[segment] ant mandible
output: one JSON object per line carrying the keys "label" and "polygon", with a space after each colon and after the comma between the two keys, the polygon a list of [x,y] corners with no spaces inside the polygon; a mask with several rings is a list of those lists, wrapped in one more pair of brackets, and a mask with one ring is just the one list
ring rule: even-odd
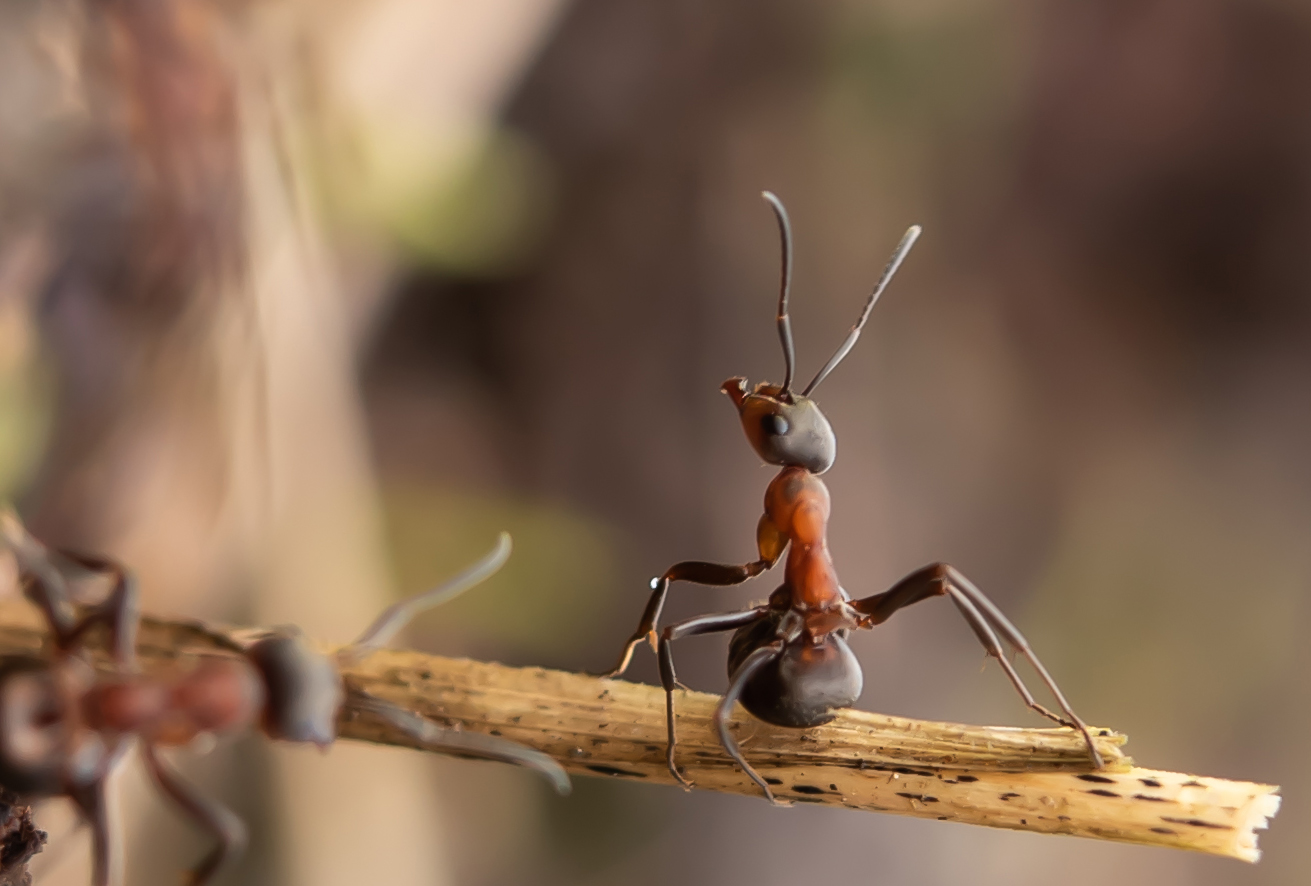
{"label": "ant mandible", "polygon": [[[345,706],[382,718],[423,747],[522,765],[545,775],[561,795],[570,792],[569,777],[550,756],[494,736],[444,729],[421,716],[370,694],[343,678],[342,667],[383,646],[417,614],[447,601],[487,579],[502,566],[510,554],[510,537],[503,532],[494,551],[445,584],[387,608],[353,643],[330,656],[317,651],[296,627],[279,627],[239,641],[199,628],[233,655],[203,655],[200,664],[184,673],[158,676],[135,673],[135,659],[121,638],[134,636],[138,616],[130,573],[106,558],[65,555],[87,568],[108,572],[115,577],[115,592],[80,621],[66,615],[73,601],[43,548],[11,517],[0,522],[0,536],[17,558],[26,593],[45,612],[64,612],[52,626],[58,655],[52,660],[22,655],[0,656],[0,783],[27,798],[67,796],[93,826],[93,884],[109,884],[118,833],[105,797],[105,782],[134,737],[141,740],[143,758],[156,786],[217,839],[217,846],[190,872],[189,883],[201,886],[245,847],[247,829],[235,814],[182,780],[160,757],[159,748],[185,745],[200,737],[259,727],[269,738],[326,747],[336,741],[338,720]],[[117,673],[101,677],[75,653],[81,637],[95,620],[109,623]]]}
{"label": "ant mandible", "polygon": [[[677,685],[671,643],[683,637],[733,630],[728,662],[729,686],[715,712],[714,720],[723,748],[772,802],[776,802],[767,782],[746,762],[728,728],[729,715],[738,700],[755,717],[778,726],[805,728],[825,723],[858,699],[864,682],[860,665],[845,640],[850,631],[879,625],[900,609],[931,597],[948,596],[991,656],[996,659],[1026,704],[1039,714],[1082,733],[1094,767],[1104,765],[1090,734],[1020,632],[970,580],[947,563],[935,563],[912,572],[883,593],[853,601],[839,583],[826,541],[831,497],[820,476],[835,463],[835,433],[810,395],[853,348],[874,306],[921,232],[913,225],[899,243],[846,339],[800,394],[793,392],[794,348],[788,308],[792,258],[792,235],[786,210],[774,193],[763,192],[778,221],[783,255],[777,326],[786,364],[781,386],[762,382],[749,392],[746,378],[732,377],[720,388],[735,404],[750,445],[765,462],[783,467],[767,488],[757,532],[758,559],[741,566],[692,561],[676,563],[651,583],[653,591],[640,622],[607,678],[623,675],[638,644],[647,641],[657,650],[661,680],[667,699],[667,763],[672,774],[683,787],[691,787],[675,763],[674,689]],[[787,549],[784,582],[765,604],[737,612],[700,616],[666,627],[657,636],[657,625],[671,581],[685,581],[708,586],[736,585],[773,567]],[[1005,654],[1003,642],[1027,659],[1057,701],[1063,717],[1037,703]]]}

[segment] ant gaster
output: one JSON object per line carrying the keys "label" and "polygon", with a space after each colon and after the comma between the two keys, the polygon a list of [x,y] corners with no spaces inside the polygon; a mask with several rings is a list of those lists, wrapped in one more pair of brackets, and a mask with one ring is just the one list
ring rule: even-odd
{"label": "ant gaster", "polygon": [[[675,763],[674,666],[671,643],[681,637],[734,630],[728,660],[729,686],[713,717],[725,750],[774,802],[770,786],[745,760],[728,729],[728,718],[737,700],[758,719],[780,726],[803,728],[824,724],[859,698],[863,684],[862,671],[846,640],[850,631],[882,624],[897,610],[937,595],[950,598],[990,655],[996,659],[1027,705],[1038,713],[1082,733],[1094,767],[1103,765],[1090,733],[1018,630],[972,582],[950,565],[939,562],[914,571],[885,592],[853,601],[840,585],[826,541],[831,496],[819,476],[833,466],[837,443],[831,426],[810,395],[854,346],[874,306],[921,232],[913,225],[898,245],[845,341],[799,395],[793,391],[794,349],[788,307],[792,251],[790,224],[782,202],[770,192],[763,192],[778,221],[783,255],[777,325],[786,366],[782,385],[762,383],[749,390],[746,378],[732,377],[721,386],[737,408],[747,440],[763,461],[783,468],[768,486],[756,535],[759,558],[742,566],[693,561],[677,563],[652,582],[652,593],[641,620],[608,677],[617,677],[626,670],[636,647],[645,640],[657,649],[661,681],[667,697],[667,765],[680,784],[690,787]],[[683,581],[712,586],[736,585],[773,567],[787,550],[784,580],[765,604],[737,612],[699,616],[656,632],[670,582]],[[1056,699],[1064,716],[1056,715],[1036,701],[1007,658],[1003,642],[1026,658]]]}
{"label": "ant gaster", "polygon": [[[494,551],[445,584],[389,607],[350,645],[329,656],[316,650],[296,627],[280,627],[253,635],[246,643],[203,629],[197,629],[236,655],[203,655],[200,664],[180,674],[137,674],[131,643],[138,618],[134,583],[124,569],[105,559],[64,554],[79,564],[113,574],[116,587],[106,602],[78,620],[66,615],[76,607],[43,548],[11,516],[0,524],[0,535],[18,561],[26,593],[46,613],[63,613],[52,624],[57,654],[53,660],[19,655],[0,657],[0,784],[30,798],[65,796],[73,800],[94,830],[94,886],[106,886],[110,880],[118,833],[105,800],[105,781],[133,738],[140,738],[144,761],[157,786],[217,839],[217,846],[190,872],[189,883],[199,886],[244,848],[247,831],[238,816],[180,779],[159,755],[159,748],[186,745],[199,737],[257,727],[272,739],[328,746],[337,738],[337,723],[346,704],[389,722],[421,746],[527,766],[546,776],[561,795],[569,792],[570,783],[562,768],[547,755],[494,736],[443,729],[421,716],[369,694],[345,680],[341,668],[385,644],[417,614],[449,600],[493,575],[510,556],[510,537],[503,532]],[[96,620],[108,623],[117,672],[101,677],[76,653],[77,641]]]}

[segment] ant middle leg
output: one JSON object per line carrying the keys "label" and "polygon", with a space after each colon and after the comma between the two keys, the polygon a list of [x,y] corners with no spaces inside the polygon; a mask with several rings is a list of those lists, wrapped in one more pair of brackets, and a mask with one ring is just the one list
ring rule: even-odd
{"label": "ant middle leg", "polygon": [[125,667],[134,662],[137,629],[140,621],[139,600],[139,588],[134,574],[113,559],[96,555],[89,555],[61,549],[57,552],[63,557],[90,571],[108,575],[114,582],[113,589],[104,601],[89,608],[69,631],[66,643],[71,649],[96,622],[104,622],[109,632],[111,649],[116,663]]}
{"label": "ant middle leg", "polygon": [[[869,627],[884,622],[897,610],[934,596],[948,596],[969,625],[989,655],[997,659],[1004,672],[1024,701],[1032,710],[1062,725],[1078,730],[1083,736],[1094,766],[1101,769],[1104,764],[1086,724],[1074,712],[1059,687],[1033,651],[1026,638],[979,589],[954,567],[944,563],[935,563],[912,572],[886,592],[852,602],[852,606],[864,616],[860,627]],[[1005,654],[1003,640],[1028,661],[1049,689],[1065,716],[1059,716],[1037,702]]]}
{"label": "ant middle leg", "polygon": [[236,858],[243,852],[247,842],[247,829],[241,819],[225,806],[203,795],[199,790],[183,781],[159,756],[157,748],[147,742],[143,747],[142,754],[148,770],[158,787],[187,812],[194,821],[214,835],[219,844],[189,873],[188,886],[204,886],[225,863]]}
{"label": "ant middle leg", "polygon": [[686,561],[677,563],[651,582],[652,592],[637,628],[626,642],[616,665],[611,670],[595,675],[605,678],[617,678],[625,672],[630,663],[636,647],[645,641],[651,644],[653,648],[657,645],[656,629],[667,595],[670,583],[674,581],[684,581],[705,586],[730,586],[739,584],[763,572],[773,565],[773,561],[762,558],[743,565],[717,564],[699,561]]}
{"label": "ant middle leg", "polygon": [[667,738],[666,761],[671,774],[686,790],[692,787],[679,770],[675,761],[676,739],[674,689],[678,686],[672,654],[672,642],[683,637],[734,630],[756,622],[768,612],[768,607],[758,607],[740,612],[700,616],[665,628],[661,635],[658,654],[661,680],[666,696]]}

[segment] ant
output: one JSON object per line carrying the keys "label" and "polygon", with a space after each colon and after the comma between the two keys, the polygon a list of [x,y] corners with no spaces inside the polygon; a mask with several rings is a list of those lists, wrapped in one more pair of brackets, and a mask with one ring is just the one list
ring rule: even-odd
{"label": "ant", "polygon": [[[792,231],[783,203],[768,190],[762,194],[777,218],[783,253],[777,325],[786,367],[781,386],[762,382],[749,391],[745,377],[732,377],[720,387],[736,406],[749,444],[765,462],[783,468],[768,486],[757,531],[758,559],[740,566],[694,561],[677,563],[651,582],[652,593],[637,629],[625,644],[617,666],[603,676],[614,678],[625,673],[636,647],[645,640],[657,651],[661,681],[666,694],[668,740],[666,758],[670,772],[686,789],[691,787],[676,765],[674,690],[677,683],[671,642],[684,637],[733,630],[728,659],[729,686],[713,716],[723,748],[773,803],[777,803],[767,782],[747,763],[727,728],[729,715],[738,700],[755,717],[778,726],[806,728],[824,724],[858,699],[863,687],[862,669],[846,641],[849,631],[879,626],[899,609],[939,595],[950,598],[991,657],[995,657],[1026,704],[1039,714],[1082,733],[1094,767],[1104,765],[1090,734],[1020,632],[970,580],[947,563],[935,563],[912,572],[883,593],[853,601],[839,583],[826,540],[831,498],[820,476],[835,463],[835,432],[810,395],[853,348],[874,306],[922,231],[913,225],[900,241],[845,341],[799,395],[793,391],[794,349],[788,306],[792,258]],[[737,585],[773,567],[787,549],[784,580],[765,604],[736,612],[700,616],[656,630],[671,581],[681,581],[710,586]],[[1058,716],[1037,702],[1005,655],[1003,641],[1030,663],[1055,698],[1064,716]]]}
{"label": "ant", "polygon": [[[81,565],[114,575],[116,591],[79,621],[65,616],[71,604],[63,581],[41,547],[12,517],[0,520],[0,537],[17,558],[27,594],[47,613],[62,613],[52,624],[57,654],[53,661],[26,655],[0,656],[0,783],[27,798],[68,796],[92,826],[94,842],[93,884],[108,886],[118,832],[106,802],[105,781],[134,738],[140,738],[145,765],[159,789],[216,838],[218,844],[189,874],[189,883],[200,886],[244,849],[247,828],[235,814],[186,783],[160,758],[159,748],[187,745],[197,738],[256,727],[271,739],[328,746],[334,742],[343,709],[368,713],[387,721],[422,747],[523,765],[544,775],[561,795],[570,792],[570,781],[561,767],[547,755],[498,737],[442,728],[423,717],[365,692],[344,677],[342,668],[386,644],[418,613],[450,600],[493,575],[510,556],[510,535],[502,533],[495,548],[471,567],[440,586],[400,602],[383,611],[353,643],[329,655],[316,651],[297,627],[278,627],[238,640],[199,629],[234,655],[203,655],[198,665],[183,673],[148,676],[135,672],[134,649],[123,640],[134,637],[137,620],[135,586],[126,570],[104,558],[65,555]],[[77,654],[81,635],[98,620],[109,624],[116,671],[101,677]]]}

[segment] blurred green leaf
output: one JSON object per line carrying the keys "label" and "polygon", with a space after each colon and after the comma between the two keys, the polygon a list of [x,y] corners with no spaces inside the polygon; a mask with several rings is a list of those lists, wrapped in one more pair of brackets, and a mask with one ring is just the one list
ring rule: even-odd
{"label": "blurred green leaf", "polygon": [[491,549],[500,530],[510,531],[515,547],[508,564],[488,582],[419,620],[419,629],[445,634],[453,627],[536,654],[560,654],[576,648],[600,623],[602,598],[611,590],[616,572],[615,541],[604,525],[562,507],[540,502],[458,495],[435,489],[407,486],[386,489],[384,499],[389,544],[400,590],[408,595],[443,581]]}

